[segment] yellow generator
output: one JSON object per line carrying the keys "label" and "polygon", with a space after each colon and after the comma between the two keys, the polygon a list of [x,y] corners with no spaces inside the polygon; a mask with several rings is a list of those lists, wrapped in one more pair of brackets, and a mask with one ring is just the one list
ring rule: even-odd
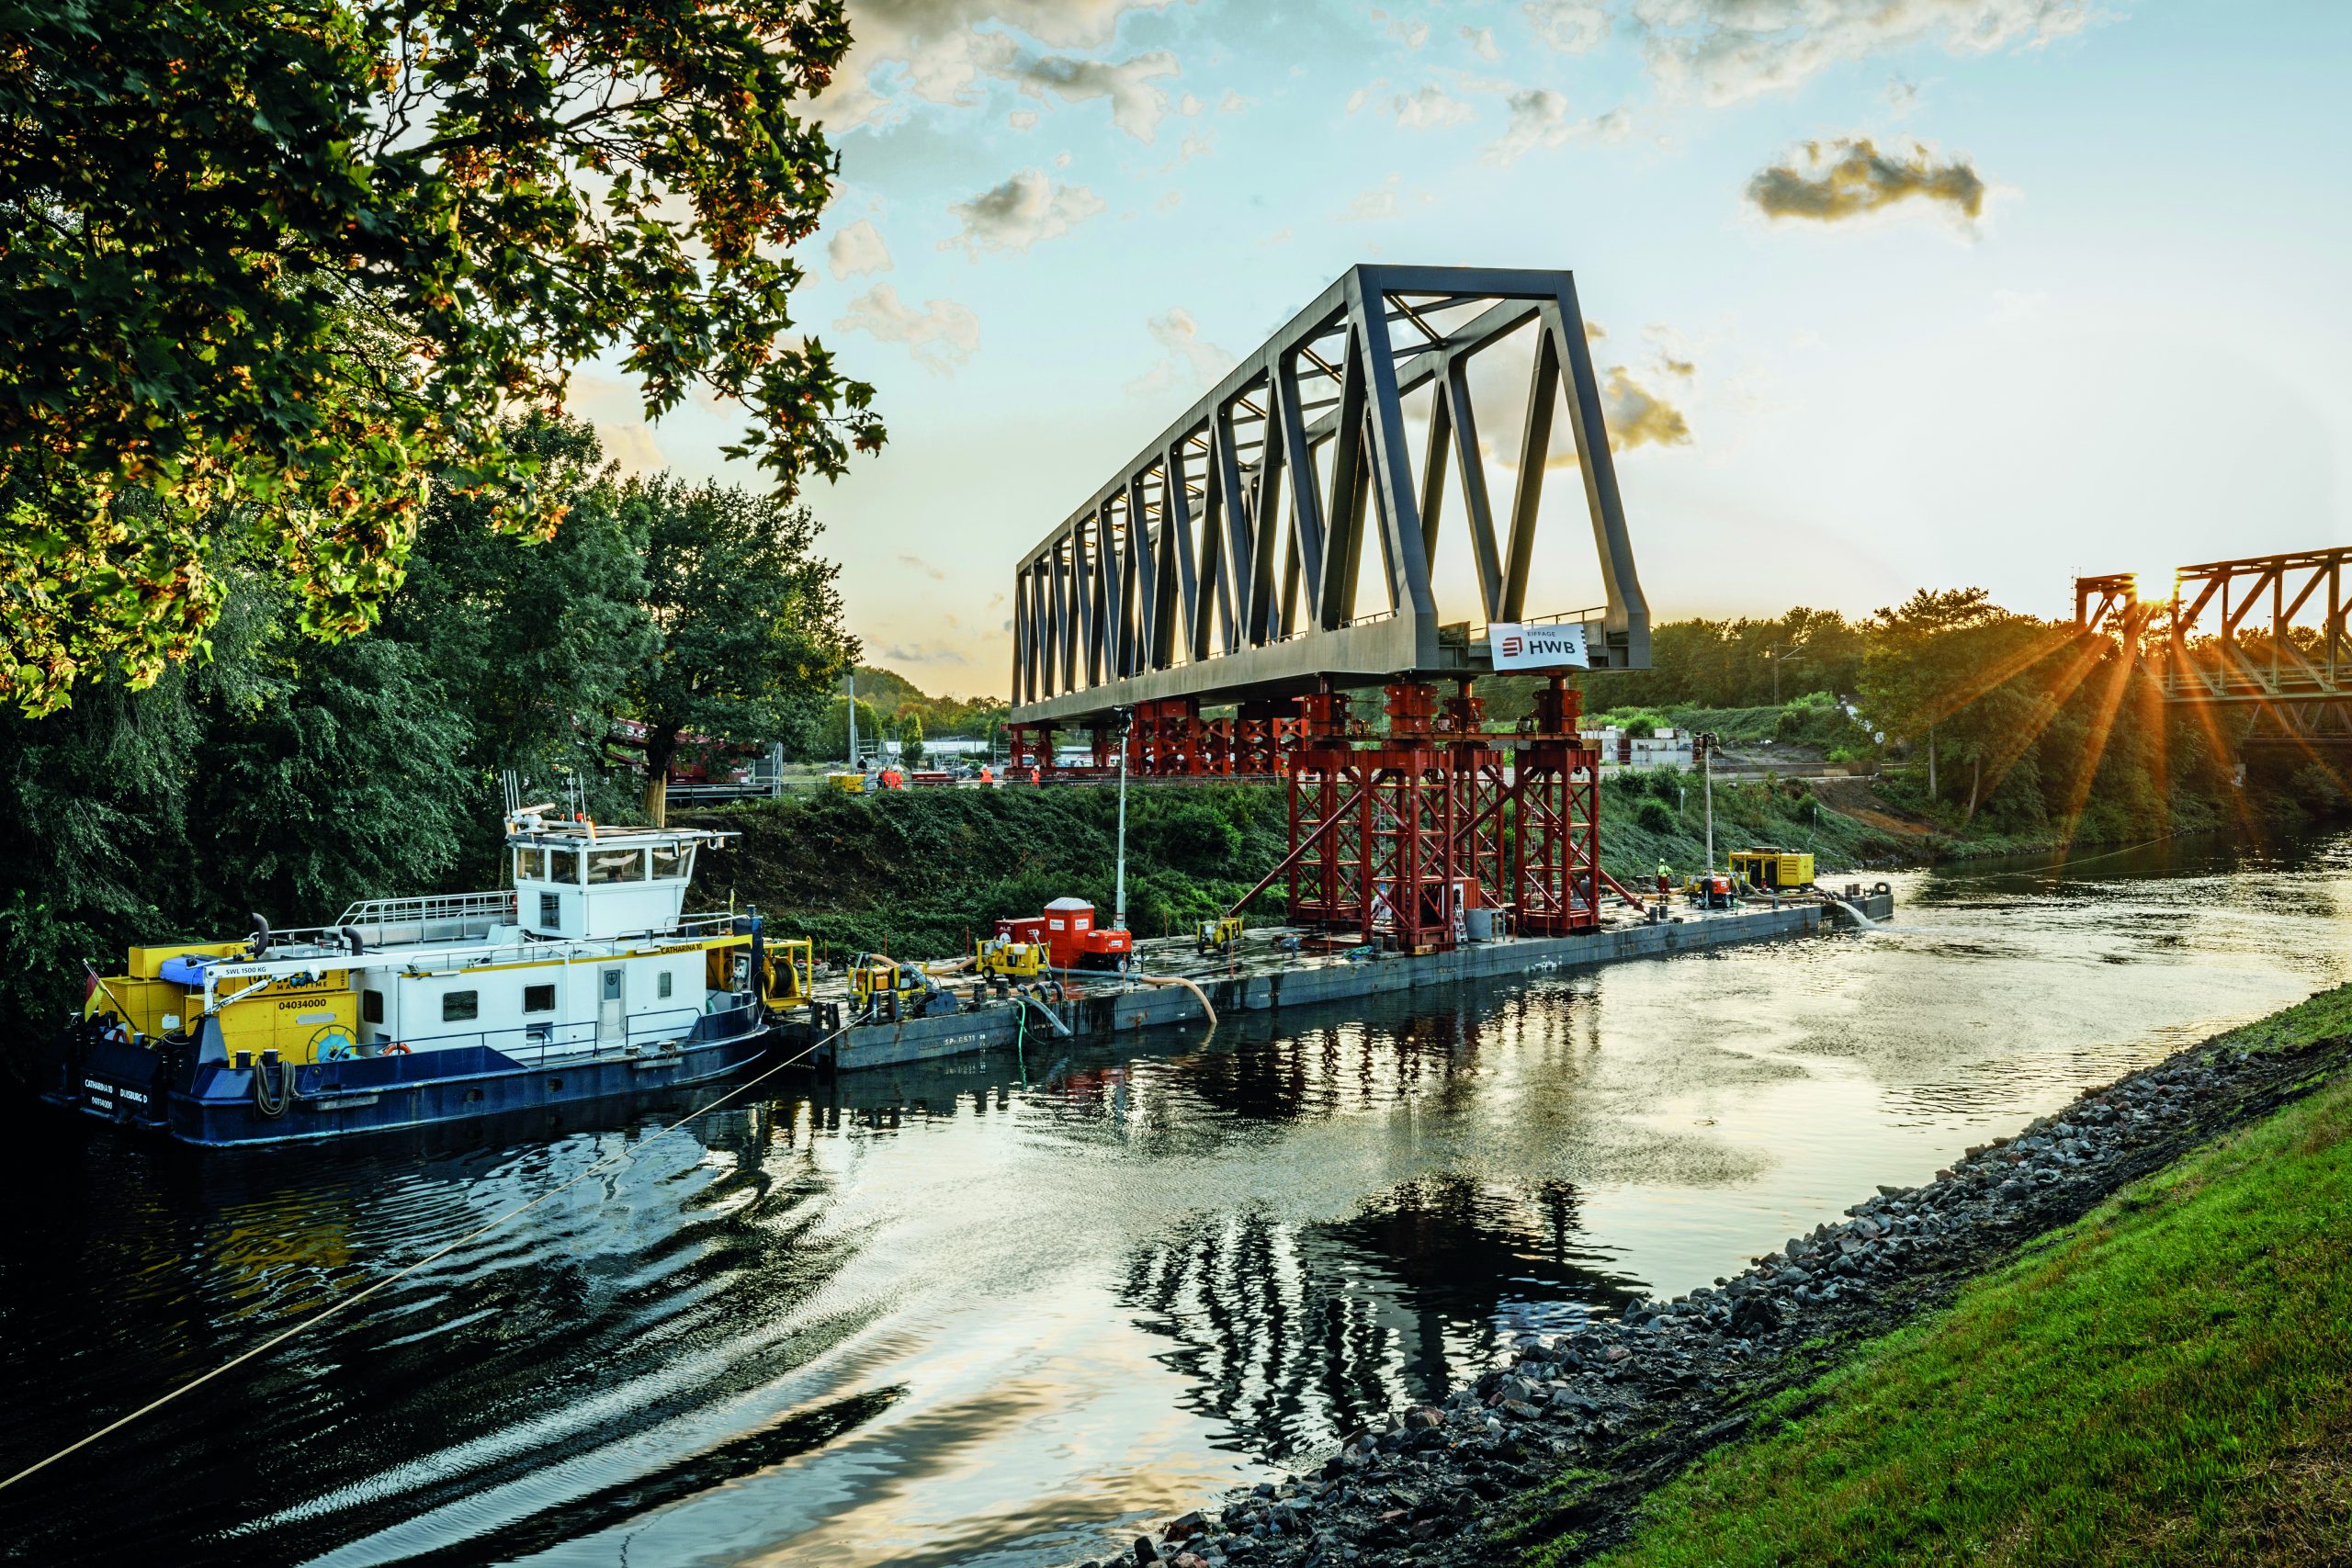
{"label": "yellow generator", "polygon": [[1035,979],[1043,975],[1047,965],[1046,951],[1043,944],[1000,936],[977,943],[973,969],[975,974],[983,977],[1000,976],[1009,979]]}
{"label": "yellow generator", "polygon": [[1749,888],[1786,892],[1810,888],[1815,879],[1815,856],[1811,853],[1770,847],[1731,852],[1730,870],[1734,878]]}
{"label": "yellow generator", "polygon": [[878,995],[922,993],[929,988],[922,975],[916,968],[878,954],[861,954],[854,963],[849,973],[853,995],[862,1010]]}
{"label": "yellow generator", "polygon": [[1228,915],[1197,922],[1195,933],[1197,953],[1204,956],[1215,953],[1229,953],[1240,939],[1244,927],[1242,917]]}
{"label": "yellow generator", "polygon": [[824,778],[826,787],[852,794],[865,794],[865,774],[861,772],[846,771],[827,773]]}

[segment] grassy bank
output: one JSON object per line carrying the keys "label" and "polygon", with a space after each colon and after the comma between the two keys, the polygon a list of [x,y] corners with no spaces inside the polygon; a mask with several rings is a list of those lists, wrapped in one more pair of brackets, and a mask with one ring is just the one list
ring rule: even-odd
{"label": "grassy bank", "polygon": [[[700,895],[716,903],[754,904],[830,948],[928,953],[954,951],[1004,915],[1035,911],[1050,897],[1086,897],[1106,911],[1113,907],[1117,795],[1104,787],[899,791],[864,797],[829,792],[673,817],[676,820],[734,829],[743,836],[733,852],[706,857],[696,874]],[[1129,790],[1128,897],[1131,928],[1148,936],[1180,930],[1228,906],[1277,863],[1287,850],[1286,796],[1279,785],[1134,786]],[[1651,878],[1661,859],[1680,872],[1702,864],[1706,796],[1696,776],[1657,773],[1609,781],[1601,789],[1603,864],[1624,881]],[[1893,852],[1894,839],[1829,807],[1799,784],[1755,783],[1714,787],[1717,863],[1731,848],[1765,841],[1816,850],[1826,874]],[[1271,891],[1250,912],[1261,919],[1279,918],[1280,893]]]}
{"label": "grassy bank", "polygon": [[[1611,1568],[1804,1563],[2314,1563],[2352,1558],[2352,1081],[2339,1077],[2307,1099],[2139,1182],[1973,1286],[1937,1318],[1865,1347],[1819,1382],[1777,1400],[1768,1434],[1712,1455],[1651,1500],[1633,1542],[1602,1559]],[[2352,987],[2257,1023],[2219,1043],[2251,1051],[2352,1033]]]}

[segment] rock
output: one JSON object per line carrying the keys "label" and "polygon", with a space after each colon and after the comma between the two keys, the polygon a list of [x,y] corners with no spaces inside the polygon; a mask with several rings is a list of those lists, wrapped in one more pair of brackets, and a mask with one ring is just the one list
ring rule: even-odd
{"label": "rock", "polygon": [[1207,1520],[1201,1512],[1194,1510],[1181,1516],[1170,1523],[1163,1531],[1163,1540],[1171,1542],[1181,1542],[1206,1529]]}
{"label": "rock", "polygon": [[[1404,1424],[1407,1428],[1425,1430],[1437,1428],[1443,1424],[1444,1416],[1442,1411],[1433,1406],[1418,1406],[1407,1412],[1404,1417]],[[1270,1488],[1264,1495],[1271,1495]]]}
{"label": "rock", "polygon": [[1134,1561],[1139,1566],[1151,1564],[1159,1561],[1159,1551],[1148,1537],[1139,1536],[1135,1540],[1132,1551]]}

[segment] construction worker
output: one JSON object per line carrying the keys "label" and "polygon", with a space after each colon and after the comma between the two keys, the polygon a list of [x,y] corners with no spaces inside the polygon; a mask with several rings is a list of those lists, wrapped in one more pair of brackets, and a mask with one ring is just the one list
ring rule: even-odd
{"label": "construction worker", "polygon": [[1658,895],[1662,898],[1671,897],[1671,874],[1668,863],[1661,860],[1657,868],[1657,883]]}

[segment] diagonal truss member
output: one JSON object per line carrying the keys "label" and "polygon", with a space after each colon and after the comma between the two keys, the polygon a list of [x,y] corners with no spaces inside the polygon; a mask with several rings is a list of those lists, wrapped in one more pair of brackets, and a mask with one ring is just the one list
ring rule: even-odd
{"label": "diagonal truss member", "polygon": [[[1464,551],[1487,623],[1524,621],[1553,422],[1565,414],[1578,461],[1607,604],[1584,624],[1592,668],[1642,668],[1649,663],[1649,626],[1609,451],[1599,391],[1570,274],[1565,271],[1357,265],[1251,355],[1020,561],[1013,597],[1013,720],[1072,724],[1125,706],[1181,696],[1222,703],[1419,677],[1478,675],[1488,668],[1487,651],[1462,628],[1441,628],[1430,579],[1442,551]],[[1499,516],[1490,496],[1470,374],[1477,355],[1534,333],[1517,472]],[[1385,604],[1358,604],[1367,549],[1378,550]],[[1416,454],[1404,400],[1430,389]],[[1447,527],[1448,495],[1459,495],[1462,525]]]}

